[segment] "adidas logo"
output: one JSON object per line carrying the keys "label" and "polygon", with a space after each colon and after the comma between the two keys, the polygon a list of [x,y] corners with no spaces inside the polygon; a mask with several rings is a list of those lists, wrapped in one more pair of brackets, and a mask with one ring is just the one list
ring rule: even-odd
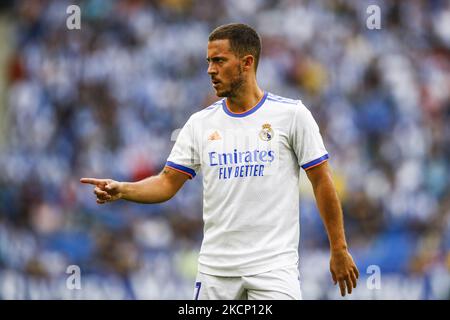
{"label": "adidas logo", "polygon": [[217,131],[214,131],[208,138],[209,141],[217,140],[221,140],[222,139],[220,135]]}

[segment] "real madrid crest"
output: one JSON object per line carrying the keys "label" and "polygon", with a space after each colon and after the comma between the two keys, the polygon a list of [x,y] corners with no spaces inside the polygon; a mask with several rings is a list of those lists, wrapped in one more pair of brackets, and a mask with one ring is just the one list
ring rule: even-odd
{"label": "real madrid crest", "polygon": [[266,123],[262,125],[262,128],[259,134],[260,139],[261,139],[264,141],[269,141],[273,138],[274,134],[274,132],[270,124]]}

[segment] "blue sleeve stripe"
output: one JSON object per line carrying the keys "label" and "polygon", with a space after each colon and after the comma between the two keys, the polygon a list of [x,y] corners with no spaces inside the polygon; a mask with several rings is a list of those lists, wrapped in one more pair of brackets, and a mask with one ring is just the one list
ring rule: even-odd
{"label": "blue sleeve stripe", "polygon": [[192,178],[196,176],[196,174],[194,170],[190,168],[174,163],[170,161],[167,161],[165,165],[174,169],[182,172],[189,175]]}
{"label": "blue sleeve stripe", "polygon": [[319,158],[309,162],[301,166],[304,170],[308,170],[307,169],[317,165],[323,162],[329,158],[329,156],[330,155],[326,154],[325,155]]}

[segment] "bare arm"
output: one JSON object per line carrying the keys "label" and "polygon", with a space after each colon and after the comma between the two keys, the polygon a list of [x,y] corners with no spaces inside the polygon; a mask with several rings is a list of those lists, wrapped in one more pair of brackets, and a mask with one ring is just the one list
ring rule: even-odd
{"label": "bare arm", "polygon": [[141,203],[158,203],[167,201],[174,196],[183,185],[189,177],[187,175],[167,167],[165,167],[158,175],[149,177],[140,181],[134,182],[120,182],[109,179],[104,179],[84,178],[80,179],[81,182],[91,184],[95,186],[94,193],[97,197],[97,203],[102,204],[120,199]]}
{"label": "bare arm", "polygon": [[329,167],[328,162],[324,162],[323,164],[306,171],[308,177],[312,184],[318,208],[329,238],[331,256],[330,263],[330,271],[335,284],[339,283],[342,296],[345,296],[345,287],[346,285],[349,295],[356,286],[357,278],[359,277],[359,273],[355,264],[348,250],[344,229],[343,214],[339,199],[333,183],[332,176]]}

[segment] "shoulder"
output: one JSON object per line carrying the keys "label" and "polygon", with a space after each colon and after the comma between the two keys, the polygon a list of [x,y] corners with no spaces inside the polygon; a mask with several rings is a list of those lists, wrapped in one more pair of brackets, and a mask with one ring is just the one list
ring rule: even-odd
{"label": "shoulder", "polygon": [[267,98],[268,103],[276,105],[279,109],[288,113],[292,116],[297,115],[301,115],[309,112],[309,111],[300,99],[293,99],[280,96],[269,92]]}
{"label": "shoulder", "polygon": [[286,105],[297,105],[300,101],[301,100],[297,100],[280,96],[269,92],[267,96],[267,100],[272,102],[275,103]]}
{"label": "shoulder", "polygon": [[209,106],[198,112],[196,113],[198,113],[211,110],[216,109],[222,105],[223,101],[226,98],[223,98],[215,102]]}
{"label": "shoulder", "polygon": [[200,110],[190,115],[190,116],[187,121],[186,120],[185,126],[190,127],[194,127],[202,123],[204,123],[205,119],[207,119],[210,117],[214,116],[218,110],[220,110],[222,103],[223,98],[220,100],[215,102],[207,107]]}
{"label": "shoulder", "polygon": [[192,114],[189,119],[188,121],[193,122],[201,120],[203,120],[215,114],[215,112],[220,109],[222,105],[223,99],[217,101],[205,108]]}

